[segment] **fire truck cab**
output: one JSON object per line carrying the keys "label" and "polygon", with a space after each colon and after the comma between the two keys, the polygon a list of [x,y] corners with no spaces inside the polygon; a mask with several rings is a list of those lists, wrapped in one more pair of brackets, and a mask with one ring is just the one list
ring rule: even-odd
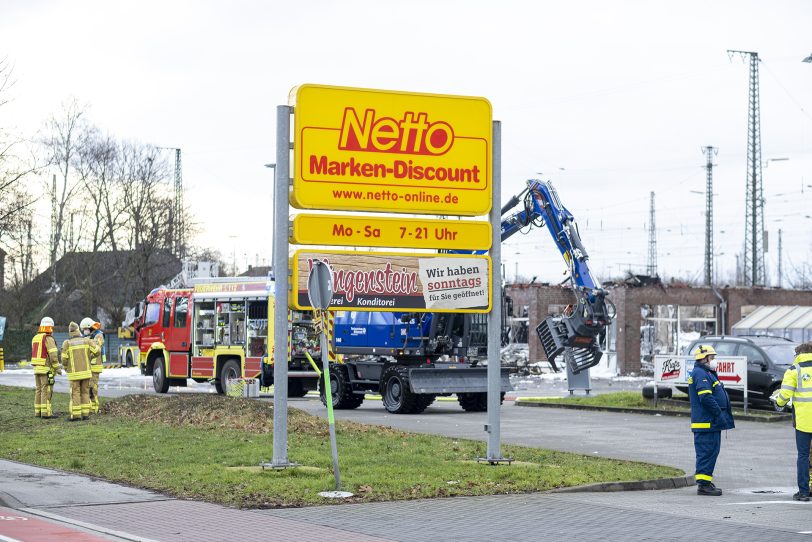
{"label": "fire truck cab", "polygon": [[289,396],[298,397],[317,387],[318,375],[304,355],[305,350],[315,354],[319,352],[319,342],[309,313],[291,312],[290,319],[289,343],[280,350],[273,347],[273,307],[272,282],[254,278],[246,281],[212,282],[197,284],[192,288],[176,289],[157,288],[148,295],[136,325],[140,369],[143,375],[152,375],[154,390],[159,393],[166,393],[170,386],[186,386],[189,379],[199,382],[212,382],[220,394],[227,393],[229,379],[244,378],[258,378],[264,388],[273,384],[273,366],[275,353],[283,352],[289,360]]}

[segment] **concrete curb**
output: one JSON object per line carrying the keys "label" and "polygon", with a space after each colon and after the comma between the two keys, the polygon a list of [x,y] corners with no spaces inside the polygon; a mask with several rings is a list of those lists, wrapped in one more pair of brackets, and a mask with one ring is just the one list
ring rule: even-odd
{"label": "concrete curb", "polygon": [[637,481],[613,482],[592,484],[556,489],[549,492],[552,493],[603,492],[631,491],[650,490],[659,490],[674,489],[688,487],[695,485],[694,477],[689,475],[679,477]]}
{"label": "concrete curb", "polygon": [[[565,409],[584,410],[637,414],[670,416],[679,417],[690,417],[690,412],[685,412],[651,409],[598,406],[572,404],[546,403],[531,401],[522,401],[517,399],[514,403],[515,406],[530,407],[559,408]],[[785,421],[791,421],[791,415],[782,415],[766,417],[747,415],[736,415],[734,420],[741,421],[750,421],[766,423],[773,423]]]}
{"label": "concrete curb", "polygon": [[11,495],[7,493],[0,491],[0,506],[13,509],[19,509],[25,506],[21,502]]}

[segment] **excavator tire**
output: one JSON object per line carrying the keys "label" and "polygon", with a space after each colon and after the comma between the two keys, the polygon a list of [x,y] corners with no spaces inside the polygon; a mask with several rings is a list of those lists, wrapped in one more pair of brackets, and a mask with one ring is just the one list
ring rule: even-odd
{"label": "excavator tire", "polygon": [[[461,393],[457,394],[458,401],[463,410],[471,412],[482,412],[487,411],[487,392],[478,392],[476,393]],[[505,393],[501,391],[500,398],[500,404],[503,404]]]}
{"label": "excavator tire", "polygon": [[[330,363],[330,380],[332,399],[334,409],[354,409],[360,406],[364,400],[364,395],[353,393],[349,378],[347,367],[344,364]],[[319,380],[319,392],[322,403],[327,406],[324,382],[324,374]]]}
{"label": "excavator tire", "polygon": [[409,368],[392,365],[385,370],[381,377],[380,387],[383,403],[387,411],[394,414],[415,414],[423,412],[428,405],[426,397],[412,392],[409,383]]}
{"label": "excavator tire", "polygon": [[437,396],[432,394],[419,394],[418,396],[423,406],[422,409],[424,409],[433,404]]}

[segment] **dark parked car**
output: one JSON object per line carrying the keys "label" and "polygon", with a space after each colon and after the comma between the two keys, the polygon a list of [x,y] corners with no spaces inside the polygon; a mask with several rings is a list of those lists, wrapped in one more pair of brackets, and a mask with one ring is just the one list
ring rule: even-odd
{"label": "dark parked car", "polygon": [[[719,356],[746,356],[748,363],[748,402],[752,404],[769,405],[769,397],[776,389],[780,388],[784,373],[793,363],[795,356],[794,350],[796,343],[782,337],[766,336],[715,336],[706,336],[692,342],[684,353],[691,356],[698,344],[708,344],[712,346]],[[743,400],[743,394],[741,390],[727,388],[729,394],[732,399]],[[687,393],[687,387],[678,389]]]}

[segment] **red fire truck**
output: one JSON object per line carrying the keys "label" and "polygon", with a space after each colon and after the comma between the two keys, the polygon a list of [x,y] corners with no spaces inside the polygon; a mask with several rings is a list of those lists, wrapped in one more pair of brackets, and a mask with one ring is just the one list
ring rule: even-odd
{"label": "red fire truck", "polygon": [[[212,382],[220,394],[226,393],[229,380],[240,378],[259,378],[263,386],[272,385],[274,356],[281,351],[273,347],[273,315],[274,299],[271,291],[273,283],[264,279],[251,278],[244,280],[230,278],[228,282],[214,281],[197,284],[193,288],[175,289],[157,288],[148,295],[141,307],[135,323],[139,365],[142,375],[152,375],[154,390],[159,393],[166,393],[170,386],[186,386],[189,379],[199,382]],[[317,360],[321,352],[311,313],[290,311],[289,343],[281,350],[289,360],[288,395],[299,398],[318,386],[318,373],[305,356],[307,350]]]}

